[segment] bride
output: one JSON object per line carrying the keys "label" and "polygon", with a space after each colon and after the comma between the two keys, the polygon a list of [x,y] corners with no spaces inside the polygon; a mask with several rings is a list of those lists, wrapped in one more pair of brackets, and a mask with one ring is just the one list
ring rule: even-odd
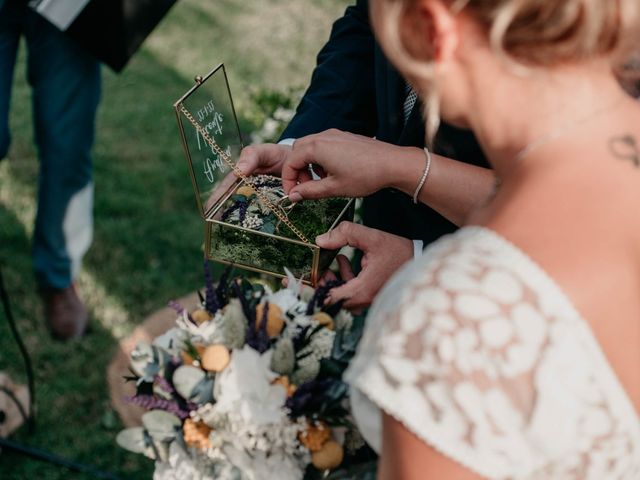
{"label": "bride", "polygon": [[[637,42],[640,23],[638,0],[376,0],[372,2],[372,22],[385,52],[425,100],[430,137],[437,127],[438,111],[449,123],[474,130],[500,181],[495,193],[458,232],[437,242],[420,258],[402,269],[385,287],[372,308],[365,337],[346,379],[354,386],[354,414],[369,442],[381,452],[380,479],[417,479],[530,478],[543,479],[640,479],[640,220],[640,106],[620,88],[611,70],[621,65],[629,43]],[[282,173],[286,188],[304,198],[310,158],[327,176],[312,186],[326,196],[351,194],[360,174],[380,178],[378,187],[404,183],[387,163],[369,162],[367,155],[353,156],[347,164],[322,150],[332,143],[318,141],[334,132],[297,141]]]}

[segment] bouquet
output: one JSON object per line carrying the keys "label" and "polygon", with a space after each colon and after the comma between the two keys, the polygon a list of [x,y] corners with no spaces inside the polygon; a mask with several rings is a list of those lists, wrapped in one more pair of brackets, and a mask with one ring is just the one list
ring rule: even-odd
{"label": "bouquet", "polygon": [[323,478],[375,478],[375,455],[361,437],[350,414],[348,387],[340,379],[354,353],[363,329],[363,318],[353,316],[338,305],[326,308],[323,304],[331,285],[314,290],[298,281],[288,272],[288,286],[278,291],[240,278],[232,278],[228,269],[215,286],[205,261],[206,295],[200,295],[201,305],[190,312],[172,301],[177,314],[176,326],[149,344],[139,343],[131,355],[131,380],[137,383],[136,395],[127,400],[148,410],[142,417],[143,426],[120,431],[116,441],[124,448],[156,460],[154,479],[293,480]]}

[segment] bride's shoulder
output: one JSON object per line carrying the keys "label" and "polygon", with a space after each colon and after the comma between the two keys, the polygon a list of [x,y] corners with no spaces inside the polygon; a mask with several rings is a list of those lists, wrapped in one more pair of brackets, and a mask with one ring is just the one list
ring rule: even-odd
{"label": "bride's shoulder", "polygon": [[442,238],[427,248],[421,258],[412,262],[399,271],[386,286],[378,297],[371,312],[373,317],[381,314],[385,316],[383,311],[416,304],[441,305],[447,297],[448,305],[460,295],[464,296],[458,304],[471,306],[467,309],[481,311],[479,303],[486,305],[492,302],[497,309],[505,302],[516,302],[526,300],[526,290],[544,288],[546,283],[528,257],[518,248],[497,232],[487,228],[474,226],[462,228],[455,233]]}
{"label": "bride's shoulder", "polygon": [[[429,365],[438,370],[448,367],[485,371],[494,368],[497,362],[506,364],[505,372],[521,374],[533,367],[554,317],[577,318],[577,312],[560,294],[552,280],[519,249],[493,230],[482,227],[466,227],[451,235],[443,238],[427,249],[422,257],[404,268],[386,286],[376,300],[370,312],[363,350],[371,355],[400,354],[399,344],[404,346],[403,354],[425,369]],[[516,351],[527,350],[532,354],[517,360]]]}
{"label": "bride's shoulder", "polygon": [[[638,452],[640,439],[631,426],[636,418],[622,390],[611,381],[611,372],[579,314],[552,279],[520,249],[494,230],[482,227],[467,227],[438,241],[392,279],[377,298],[367,320],[366,332],[345,378],[355,389],[354,415],[367,421],[371,403],[392,416],[426,444],[487,478],[548,477],[546,470],[566,479],[574,466],[581,464],[597,478],[610,478],[580,455],[598,450],[598,434],[583,431],[581,426],[592,423],[591,397],[604,405],[596,414],[622,426],[611,433],[611,441],[628,441],[631,449]],[[363,430],[370,442],[381,423],[377,420]],[[539,441],[542,437],[548,444],[541,450]],[[616,453],[609,455],[614,462],[620,459]],[[585,444],[583,452],[575,447]]]}

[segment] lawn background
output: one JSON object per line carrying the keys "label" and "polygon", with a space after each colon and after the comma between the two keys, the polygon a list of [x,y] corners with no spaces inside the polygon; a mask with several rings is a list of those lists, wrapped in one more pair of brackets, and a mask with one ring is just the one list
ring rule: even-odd
{"label": "lawn background", "polygon": [[[249,2],[241,0],[180,0],[120,76],[103,68],[103,98],[99,113],[94,157],[95,199],[95,238],[78,283],[92,316],[92,331],[84,340],[63,344],[50,340],[43,323],[42,312],[31,269],[30,243],[33,230],[38,163],[32,140],[30,92],[25,79],[25,49],[23,44],[15,74],[11,119],[13,142],[8,158],[0,162],[0,261],[18,325],[36,369],[37,432],[30,436],[23,427],[12,438],[130,478],[151,478],[151,462],[118,449],[113,440],[121,425],[109,405],[104,372],[118,342],[150,313],[202,285],[202,224],[197,211],[172,109],[173,102],[192,85],[194,74],[204,74],[221,61],[226,64],[243,134],[259,129],[266,114],[262,109],[265,97],[295,101],[308,81],[317,52],[328,36],[332,21],[343,12],[348,0],[266,0]],[[5,452],[0,453],[0,479],[69,479],[86,477]],[[25,382],[21,359],[4,317],[0,313],[0,370],[6,370],[18,381]]]}

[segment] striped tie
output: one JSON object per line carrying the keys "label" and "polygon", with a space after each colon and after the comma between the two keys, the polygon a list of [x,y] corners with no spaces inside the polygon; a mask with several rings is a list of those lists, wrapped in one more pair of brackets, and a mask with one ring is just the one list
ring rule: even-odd
{"label": "striped tie", "polygon": [[406,93],[407,95],[403,106],[404,122],[406,124],[413,109],[416,103],[417,99],[417,94],[413,88],[408,84],[406,84]]}

